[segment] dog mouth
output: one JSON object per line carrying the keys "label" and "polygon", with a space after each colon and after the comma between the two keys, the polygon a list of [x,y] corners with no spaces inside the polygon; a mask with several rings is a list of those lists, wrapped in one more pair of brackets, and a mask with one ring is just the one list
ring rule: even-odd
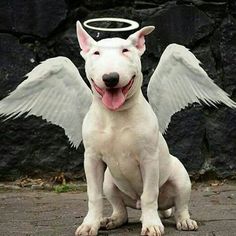
{"label": "dog mouth", "polygon": [[101,95],[103,104],[109,109],[114,111],[121,107],[124,103],[126,99],[128,93],[132,86],[134,82],[135,74],[126,85],[122,87],[114,88],[104,88],[106,89],[101,88],[95,84],[95,83],[92,79],[92,83],[96,91]]}

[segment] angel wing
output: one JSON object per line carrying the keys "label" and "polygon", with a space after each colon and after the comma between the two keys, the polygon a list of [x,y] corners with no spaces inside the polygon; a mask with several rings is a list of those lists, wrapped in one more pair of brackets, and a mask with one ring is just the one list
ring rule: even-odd
{"label": "angel wing", "polygon": [[236,103],[229,98],[229,95],[220,88],[209,78],[207,74],[200,66],[200,62],[188,49],[183,46],[175,44],[170,44],[163,53],[160,59],[159,63],[152,76],[149,83],[147,93],[149,101],[154,111],[158,118],[159,126],[161,132],[164,133],[168,126],[172,115],[194,102],[201,104],[201,100],[205,104],[214,106],[218,103],[223,103],[232,108],[236,108]]}
{"label": "angel wing", "polygon": [[78,147],[82,139],[82,123],[92,101],[92,95],[91,91],[83,80],[74,64],[67,57],[54,57],[43,62],[26,75],[28,78],[21,83],[9,96],[0,101],[0,116],[3,115],[8,117],[6,119],[19,117],[24,114],[28,116],[32,115],[39,116],[54,124],[61,126],[65,131],[65,132],[73,146]]}

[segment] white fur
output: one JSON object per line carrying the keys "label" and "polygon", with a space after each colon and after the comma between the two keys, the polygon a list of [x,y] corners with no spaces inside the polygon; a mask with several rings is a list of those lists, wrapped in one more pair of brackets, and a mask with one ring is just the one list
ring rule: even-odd
{"label": "white fur", "polygon": [[[178,159],[170,154],[166,143],[159,130],[157,118],[149,104],[143,96],[141,90],[142,78],[140,56],[146,48],[143,41],[145,35],[152,31],[154,27],[146,27],[134,34],[126,40],[118,38],[107,39],[96,42],[83,30],[80,24],[78,24],[78,34],[83,56],[86,62],[85,67],[87,76],[91,84],[94,96],[92,104],[83,122],[82,133],[85,150],[85,169],[88,188],[89,208],[88,213],[83,222],[76,231],[75,235],[97,235],[100,226],[110,229],[124,224],[128,219],[126,207],[141,208],[142,214],[142,226],[141,235],[159,236],[165,232],[157,210],[167,210],[166,215],[170,215],[170,208],[175,207],[175,213],[176,225],[179,230],[197,230],[197,223],[190,219],[188,209],[191,187],[190,179],[185,169]],[[102,80],[102,75],[115,71],[120,74],[120,80],[118,86],[124,87],[135,73],[134,83],[128,94],[125,104],[114,112],[105,107],[101,100],[101,96],[96,92],[91,81],[92,79],[99,87],[106,88]],[[114,208],[111,217],[103,218],[103,192]],[[128,47],[129,51],[124,54],[121,49]],[[92,54],[98,50],[100,55]]]}

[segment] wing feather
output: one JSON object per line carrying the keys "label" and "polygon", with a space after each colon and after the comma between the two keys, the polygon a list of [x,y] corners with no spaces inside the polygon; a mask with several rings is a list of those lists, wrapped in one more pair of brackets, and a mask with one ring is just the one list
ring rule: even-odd
{"label": "wing feather", "polygon": [[6,119],[15,118],[24,114],[26,118],[31,115],[39,116],[52,123],[61,126],[65,131],[65,132],[73,146],[78,147],[82,139],[82,122],[92,102],[92,93],[83,80],[80,75],[79,72],[72,62],[68,58],[62,57],[55,57],[47,60],[43,62],[26,75],[27,79],[25,80],[12,92],[7,97],[0,101],[0,115],[6,116]]}
{"label": "wing feather", "polygon": [[222,103],[232,108],[236,108],[236,103],[230,99],[228,94],[216,85],[213,80],[210,79],[207,74],[200,65],[200,61],[186,48],[183,46],[175,44],[171,44],[166,49],[161,56],[160,61],[149,82],[147,93],[149,101],[158,118],[160,130],[163,134],[167,128],[173,114],[193,103],[200,103],[202,102],[208,105],[216,106],[216,104]]}

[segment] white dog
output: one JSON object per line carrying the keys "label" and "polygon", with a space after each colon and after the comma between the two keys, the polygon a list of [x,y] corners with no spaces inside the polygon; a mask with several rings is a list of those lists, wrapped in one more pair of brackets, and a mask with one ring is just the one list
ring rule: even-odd
{"label": "white dog", "polygon": [[[62,57],[48,59],[28,74],[28,78],[14,91],[6,98],[0,102],[0,113],[12,118],[27,112],[27,116],[32,114],[43,118],[63,127],[73,145],[77,147],[81,141],[81,129],[85,150],[85,157],[84,164],[88,187],[88,213],[83,222],[76,231],[75,235],[97,235],[100,227],[110,229],[118,227],[127,222],[128,218],[126,207],[141,209],[142,213],[141,217],[142,225],[141,235],[157,236],[164,234],[164,227],[161,221],[157,210],[161,210],[164,216],[170,216],[173,207],[177,230],[197,230],[197,222],[190,218],[188,207],[191,189],[191,183],[187,172],[178,159],[170,154],[166,143],[161,133],[166,129],[173,114],[190,103],[202,101],[209,104],[221,102],[231,107],[236,107],[235,103],[229,99],[227,94],[215,85],[199,65],[199,61],[185,47],[174,44],[167,47],[160,60],[159,64],[152,77],[148,89],[148,95],[152,108],[141,93],[142,78],[140,57],[145,52],[145,42],[144,37],[154,30],[153,26],[145,27],[130,36],[127,40],[119,38],[112,38],[101,40],[97,42],[89,36],[78,21],[77,26],[78,41],[82,50],[81,54],[85,60],[85,66],[87,77],[91,85],[92,91],[88,88],[81,78],[76,68],[69,59]],[[113,214],[109,217],[103,218],[103,192],[113,207]]]}

